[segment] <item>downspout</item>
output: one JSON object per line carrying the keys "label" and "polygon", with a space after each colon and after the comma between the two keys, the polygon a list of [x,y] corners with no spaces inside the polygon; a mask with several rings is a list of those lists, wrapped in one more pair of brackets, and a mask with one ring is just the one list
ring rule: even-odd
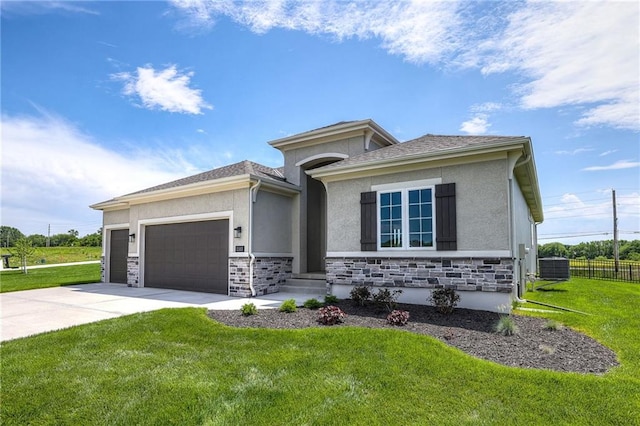
{"label": "downspout", "polygon": [[[518,263],[518,272],[517,276],[521,277],[520,269],[522,266],[518,257],[518,250],[516,238],[515,202],[514,199],[514,170],[518,165],[525,164],[528,160],[526,156],[520,164],[518,160],[522,155],[522,153],[509,153],[508,184],[508,200],[509,222],[509,244],[511,248],[511,255],[514,265]],[[520,280],[518,277],[518,281],[515,296],[516,300],[520,302]]]}
{"label": "downspout", "polygon": [[[515,164],[514,169],[521,166],[526,164],[531,161],[532,157],[530,154],[525,154],[525,158],[519,161]],[[521,298],[519,292],[520,294],[520,286],[516,295],[516,300],[519,302],[526,302],[526,300]],[[537,255],[537,224],[534,220],[535,227],[535,231],[536,235],[535,234],[536,244],[536,257]],[[522,271],[520,271],[519,277],[523,277]],[[526,288],[526,283],[524,283],[524,287]],[[522,268],[522,264],[521,263],[520,268]],[[520,285],[522,286],[522,282]],[[515,219],[515,214],[514,217]],[[525,280],[527,279],[526,277]]]}
{"label": "downspout", "polygon": [[253,225],[253,205],[257,198],[257,193],[259,189],[262,184],[262,180],[259,179],[255,185],[250,188],[249,195],[249,215],[248,238],[248,253],[250,258],[249,269],[249,285],[252,297],[256,297],[256,292],[254,286],[254,276],[253,272],[254,270],[255,256],[252,250],[252,243],[253,239],[252,235]]}

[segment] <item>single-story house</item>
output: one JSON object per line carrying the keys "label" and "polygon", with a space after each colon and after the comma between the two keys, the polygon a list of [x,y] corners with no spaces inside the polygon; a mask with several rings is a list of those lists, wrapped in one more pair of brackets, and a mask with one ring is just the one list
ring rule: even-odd
{"label": "single-story house", "polygon": [[277,292],[297,279],[315,279],[327,293],[346,299],[354,286],[395,287],[403,290],[399,301],[426,304],[432,288],[454,288],[462,298],[458,306],[496,311],[509,308],[512,300],[524,292],[527,275],[536,272],[536,227],[544,218],[530,137],[498,136],[451,136],[427,135],[401,143],[371,119],[340,123],[268,142],[284,155],[284,167],[272,168],[246,160],[95,204],[90,207],[103,211],[103,280],[137,287],[146,286],[219,293],[232,296],[247,297]]}

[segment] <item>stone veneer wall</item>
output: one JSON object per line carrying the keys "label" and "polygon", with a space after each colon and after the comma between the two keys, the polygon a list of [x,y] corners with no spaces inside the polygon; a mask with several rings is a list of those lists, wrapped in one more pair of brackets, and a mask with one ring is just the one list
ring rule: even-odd
{"label": "stone veneer wall", "polygon": [[127,285],[131,287],[141,287],[139,280],[140,274],[139,257],[127,257]]}
{"label": "stone veneer wall", "polygon": [[[288,257],[283,258],[279,257],[264,257],[255,259],[253,269],[253,285],[256,295],[263,295],[278,292],[281,284],[291,277],[292,269],[292,258]],[[229,295],[239,297],[251,297],[251,290],[249,284],[249,274],[250,258],[229,258]]]}
{"label": "stone veneer wall", "polygon": [[513,262],[511,258],[399,258],[370,257],[366,258],[326,258],[327,288],[334,284],[341,285],[348,285],[389,286],[433,289],[438,288],[452,288],[459,291],[475,291],[509,293],[514,289]]}
{"label": "stone veneer wall", "polygon": [[106,273],[105,262],[105,256],[101,256],[101,282],[104,283],[106,282],[106,278],[105,273]]}

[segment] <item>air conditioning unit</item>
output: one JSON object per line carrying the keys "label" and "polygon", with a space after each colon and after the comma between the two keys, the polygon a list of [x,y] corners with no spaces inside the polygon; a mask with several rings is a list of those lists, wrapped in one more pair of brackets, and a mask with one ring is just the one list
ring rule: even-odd
{"label": "air conditioning unit", "polygon": [[568,259],[559,257],[554,257],[550,258],[542,258],[538,260],[539,266],[539,275],[540,279],[553,280],[566,280],[570,278],[570,268]]}

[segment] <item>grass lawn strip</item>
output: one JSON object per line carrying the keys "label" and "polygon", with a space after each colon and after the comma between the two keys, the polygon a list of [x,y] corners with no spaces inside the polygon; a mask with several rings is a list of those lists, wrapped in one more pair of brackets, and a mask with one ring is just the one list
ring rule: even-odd
{"label": "grass lawn strip", "polygon": [[86,264],[71,266],[31,269],[25,274],[20,270],[8,270],[0,272],[0,293],[43,288],[55,287],[63,285],[69,285],[100,282],[100,264]]}
{"label": "grass lawn strip", "polygon": [[635,302],[639,288],[615,282],[569,282],[564,289],[574,297],[557,300],[558,293],[537,295],[555,304],[571,307],[570,300],[581,300],[573,306],[579,310],[600,313],[590,316],[562,313],[561,322],[579,328],[618,351],[623,365],[602,376],[512,368],[473,358],[430,337],[392,330],[374,330],[355,327],[284,330],[232,328],[209,320],[204,309],[169,309],[129,316],[8,342],[2,345],[2,424],[266,424],[502,424],[639,424],[640,400],[640,361],[637,356],[640,333]]}

